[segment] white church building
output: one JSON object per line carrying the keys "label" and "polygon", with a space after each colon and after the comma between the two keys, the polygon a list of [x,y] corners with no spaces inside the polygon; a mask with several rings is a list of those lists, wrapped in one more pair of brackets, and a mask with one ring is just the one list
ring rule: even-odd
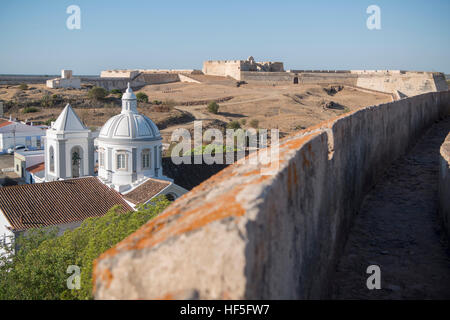
{"label": "white church building", "polygon": [[[164,194],[169,200],[174,200],[189,191],[173,183],[172,179],[164,176],[162,166],[162,138],[156,125],[147,117],[138,113],[136,97],[129,85],[122,98],[122,109],[121,113],[109,119],[101,129],[98,136],[85,126],[68,103],[57,119],[46,132],[44,139],[44,152],[45,182],[32,184],[27,184],[0,188],[0,241],[31,228],[50,226],[56,226],[61,230],[78,227],[86,218],[102,216],[115,205],[120,205],[124,212],[134,209],[139,204],[146,204],[156,197]],[[98,157],[98,176],[94,171]]]}
{"label": "white church building", "polygon": [[139,187],[150,182],[169,184],[161,194],[169,194],[171,199],[175,199],[188,191],[174,184],[171,179],[163,175],[162,162],[162,140],[159,130],[152,120],[138,112],[136,97],[128,83],[128,87],[122,98],[122,109],[121,113],[109,119],[100,130],[98,137],[94,138],[93,133],[81,121],[69,104],[64,109],[57,119],[47,131],[45,138],[45,180],[50,181],[94,175],[95,159],[98,159],[98,177],[104,184],[126,196],[134,191],[139,192]]}

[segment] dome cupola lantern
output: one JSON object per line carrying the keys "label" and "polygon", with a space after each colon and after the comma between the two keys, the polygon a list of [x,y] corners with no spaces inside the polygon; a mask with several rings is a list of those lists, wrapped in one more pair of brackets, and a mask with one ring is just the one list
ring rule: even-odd
{"label": "dome cupola lantern", "polygon": [[137,100],[136,96],[132,90],[130,86],[130,84],[128,81],[128,86],[125,93],[122,96],[122,109],[121,114],[132,112],[130,113],[138,113],[137,108]]}

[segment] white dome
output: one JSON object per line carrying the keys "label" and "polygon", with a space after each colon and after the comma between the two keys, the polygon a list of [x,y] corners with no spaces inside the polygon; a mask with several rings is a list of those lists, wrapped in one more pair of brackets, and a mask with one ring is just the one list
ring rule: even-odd
{"label": "white dome", "polygon": [[156,125],[147,117],[143,115],[129,112],[130,113],[123,113],[110,118],[103,126],[100,130],[99,139],[112,139],[155,140],[160,140],[161,138],[160,133]]}
{"label": "white dome", "polygon": [[155,124],[147,117],[138,113],[136,97],[131,88],[128,82],[128,87],[122,98],[122,113],[109,119],[103,126],[100,131],[99,140],[110,139],[120,139],[146,141],[153,140],[161,140],[160,132]]}

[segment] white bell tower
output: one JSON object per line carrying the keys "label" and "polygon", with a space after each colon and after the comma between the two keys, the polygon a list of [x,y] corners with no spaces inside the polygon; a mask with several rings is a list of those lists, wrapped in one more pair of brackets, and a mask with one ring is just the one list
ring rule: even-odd
{"label": "white bell tower", "polygon": [[60,179],[75,178],[94,175],[94,145],[91,131],[83,124],[70,105],[68,103],[57,119],[46,132],[45,141],[45,181],[52,181]]}

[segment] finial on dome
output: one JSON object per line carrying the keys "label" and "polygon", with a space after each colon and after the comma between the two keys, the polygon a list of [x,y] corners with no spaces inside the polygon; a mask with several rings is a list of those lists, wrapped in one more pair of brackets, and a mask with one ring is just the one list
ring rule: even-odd
{"label": "finial on dome", "polygon": [[134,113],[138,113],[137,108],[137,102],[136,97],[132,89],[131,88],[130,82],[128,82],[126,91],[122,96],[122,112],[120,113],[126,113],[130,112]]}

